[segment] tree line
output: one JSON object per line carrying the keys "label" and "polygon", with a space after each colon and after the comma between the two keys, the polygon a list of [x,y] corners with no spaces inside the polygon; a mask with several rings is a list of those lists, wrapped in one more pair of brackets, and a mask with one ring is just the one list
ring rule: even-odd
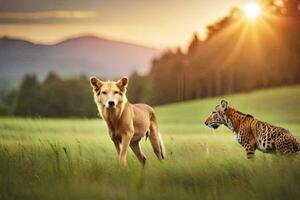
{"label": "tree line", "polygon": [[98,113],[93,102],[92,94],[88,78],[84,76],[75,77],[67,79],[63,79],[53,72],[50,72],[44,80],[40,82],[37,78],[35,74],[29,74],[25,75],[21,84],[18,90],[13,91],[2,100],[2,104],[6,104],[6,108],[0,108],[0,112],[3,114],[19,116],[38,117],[94,117]]}
{"label": "tree line", "polygon": [[[68,78],[63,78],[54,72],[50,72],[43,81],[39,81],[35,74],[26,74],[23,78],[22,82],[17,90],[10,91],[0,96],[0,115],[30,117],[59,117],[63,118],[68,117],[97,117],[98,111],[94,102],[92,90],[89,82],[89,78],[84,75]],[[130,78],[130,81],[128,93],[128,98],[133,102],[142,102],[150,100],[150,83],[147,77],[141,76],[137,73],[133,73]]]}
{"label": "tree line", "polygon": [[161,56],[153,61],[151,70],[149,74],[155,98],[153,100],[153,104],[162,104],[199,98],[228,94],[262,88],[300,83],[300,0],[294,0],[277,1],[269,0],[262,0],[263,14],[256,19],[252,20],[246,18],[239,9],[235,8],[230,11],[228,15],[214,23],[207,26],[207,36],[206,40],[200,40],[196,32],[187,49],[187,53],[183,53],[179,47],[175,50],[166,50]]}

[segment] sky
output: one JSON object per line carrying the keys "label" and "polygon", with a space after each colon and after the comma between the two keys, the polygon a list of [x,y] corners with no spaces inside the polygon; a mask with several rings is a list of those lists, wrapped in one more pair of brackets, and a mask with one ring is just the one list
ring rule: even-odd
{"label": "sky", "polygon": [[252,0],[144,0],[0,0],[0,36],[16,37],[26,39],[38,43],[53,44],[71,37],[77,37],[83,35],[94,35],[110,39],[128,42],[162,49],[186,45],[191,38],[193,33],[196,31],[202,35],[206,25],[212,23],[228,13],[232,7],[239,7],[241,8]]}

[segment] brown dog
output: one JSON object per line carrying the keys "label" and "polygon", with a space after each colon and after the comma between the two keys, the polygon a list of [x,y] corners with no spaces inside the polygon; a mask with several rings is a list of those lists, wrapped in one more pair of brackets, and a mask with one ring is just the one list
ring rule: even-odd
{"label": "brown dog", "polygon": [[126,156],[128,147],[129,145],[143,166],[146,164],[146,158],[140,147],[139,142],[143,136],[149,137],[149,138],[156,156],[161,160],[165,157],[164,147],[162,139],[158,131],[157,120],[153,109],[149,106],[145,104],[133,104],[129,103],[126,97],[126,94],[128,82],[128,78],[124,77],[117,81],[102,81],[93,76],[90,79],[91,86],[93,87],[94,99],[102,118],[106,121],[111,139],[113,141],[119,156],[119,161],[121,165],[126,165]]}

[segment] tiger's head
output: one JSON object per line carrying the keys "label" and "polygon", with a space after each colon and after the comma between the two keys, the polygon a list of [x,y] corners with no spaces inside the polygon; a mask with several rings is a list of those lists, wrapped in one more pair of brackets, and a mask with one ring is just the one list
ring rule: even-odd
{"label": "tiger's head", "polygon": [[221,125],[223,124],[226,125],[226,119],[225,112],[228,106],[228,105],[227,101],[223,100],[222,100],[220,105],[218,105],[216,106],[214,111],[210,114],[204,123],[205,123],[205,125],[211,128],[216,129]]}

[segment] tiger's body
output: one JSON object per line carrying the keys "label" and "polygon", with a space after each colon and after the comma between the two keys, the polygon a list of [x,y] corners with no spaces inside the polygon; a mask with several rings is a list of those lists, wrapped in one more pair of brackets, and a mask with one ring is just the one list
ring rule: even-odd
{"label": "tiger's body", "polygon": [[252,158],[256,150],[259,150],[266,153],[278,153],[284,155],[294,153],[300,151],[300,144],[294,136],[286,129],[279,127],[274,126],[265,122],[263,122],[254,118],[250,115],[245,114],[238,111],[233,108],[228,106],[226,101],[222,101],[221,105],[216,107],[216,111],[211,114],[206,121],[205,124],[213,128],[218,128],[222,124],[228,127],[235,135],[237,142],[243,146],[246,152],[247,158]]}

